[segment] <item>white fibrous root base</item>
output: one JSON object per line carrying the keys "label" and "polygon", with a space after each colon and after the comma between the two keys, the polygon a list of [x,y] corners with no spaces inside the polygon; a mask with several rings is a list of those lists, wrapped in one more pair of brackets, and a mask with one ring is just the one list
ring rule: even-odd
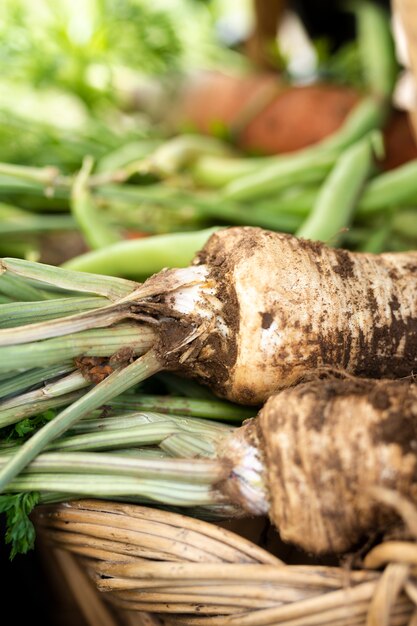
{"label": "white fibrous root base", "polygon": [[209,270],[207,266],[201,265],[175,271],[181,272],[184,280],[184,284],[168,294],[169,305],[173,312],[185,316],[192,316],[208,322],[212,329],[215,328],[224,338],[228,337],[230,332],[221,314],[223,305],[217,296],[217,286],[215,281],[209,278]]}
{"label": "white fibrous root base", "polygon": [[268,513],[269,509],[269,501],[267,488],[265,482],[265,468],[260,450],[257,446],[252,444],[245,436],[245,427],[236,431],[235,435],[228,439],[221,453],[224,459],[231,463],[232,468],[230,473],[224,486],[224,490],[233,500],[249,513],[255,515],[264,515]]}

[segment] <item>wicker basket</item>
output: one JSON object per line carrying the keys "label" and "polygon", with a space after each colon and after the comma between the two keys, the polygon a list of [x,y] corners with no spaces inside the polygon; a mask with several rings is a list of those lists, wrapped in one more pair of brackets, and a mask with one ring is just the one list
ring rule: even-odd
{"label": "wicker basket", "polygon": [[417,545],[411,541],[387,541],[379,544],[368,553],[361,569],[315,565],[287,565],[271,553],[245,538],[218,525],[174,513],[141,506],[92,500],[38,508],[35,517],[36,530],[63,569],[67,583],[78,599],[89,624],[93,626],[157,626],[325,626],[417,626],[417,581],[413,580],[417,565]]}

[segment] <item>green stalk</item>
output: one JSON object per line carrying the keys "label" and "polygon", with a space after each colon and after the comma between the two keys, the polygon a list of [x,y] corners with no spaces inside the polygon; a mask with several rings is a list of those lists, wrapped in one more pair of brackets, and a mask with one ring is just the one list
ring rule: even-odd
{"label": "green stalk", "polygon": [[[201,437],[215,438],[220,434],[228,433],[232,430],[231,426],[221,423],[214,422],[206,419],[192,418],[185,416],[141,411],[134,413],[96,419],[85,418],[72,427],[68,437],[80,434],[91,433],[93,437],[99,432],[119,431],[121,432],[125,429],[131,429],[142,425],[165,424],[169,422],[175,425],[176,431],[180,432],[192,433]],[[88,441],[87,437],[84,441]]]}
{"label": "green stalk", "polygon": [[81,390],[69,393],[60,395],[56,397],[51,397],[39,398],[37,401],[31,398],[27,398],[27,404],[21,406],[16,408],[14,407],[8,409],[0,410],[0,428],[14,424],[15,424],[23,420],[52,409],[67,406],[79,399],[82,395]]}
{"label": "green stalk", "polygon": [[195,437],[182,433],[177,433],[163,440],[160,444],[161,449],[174,456],[189,458],[202,457],[206,457],[208,458],[215,457],[217,449],[216,441],[210,441],[203,439],[196,439]]}
{"label": "green stalk", "polygon": [[35,215],[32,213],[8,204],[0,203],[0,235],[13,235],[39,233],[61,230],[76,230],[76,224],[71,216],[63,215]]}
{"label": "green stalk", "polygon": [[114,230],[107,226],[102,216],[98,212],[88,187],[89,179],[93,165],[93,159],[90,157],[85,157],[82,167],[73,184],[71,195],[71,210],[89,247],[93,249],[100,249],[119,241],[121,238]]}
{"label": "green stalk", "polygon": [[60,171],[55,167],[49,166],[41,168],[4,163],[0,163],[0,175],[3,176],[14,177],[26,182],[38,184],[48,187],[52,187],[63,184],[68,184],[68,180],[60,175]]}
{"label": "green stalk", "polygon": [[65,263],[63,267],[73,270],[83,272],[93,272],[98,274],[122,276],[141,280],[157,272],[166,267],[185,267],[189,265],[196,252],[200,250],[217,227],[204,230],[186,233],[173,233],[135,240],[125,241],[114,244],[103,250],[97,250],[78,256]]}
{"label": "green stalk", "polygon": [[274,157],[240,158],[224,157],[205,155],[201,155],[192,166],[191,173],[193,180],[196,185],[208,188],[218,188],[226,185],[235,179],[258,172],[266,166],[274,162]]}
{"label": "green stalk", "polygon": [[45,448],[48,450],[71,451],[95,451],[131,447],[154,445],[160,444],[166,438],[180,431],[173,421],[167,419],[165,422],[159,421],[156,424],[142,423],[138,426],[132,426],[127,428],[106,430],[101,430],[98,432],[80,434],[59,439]]}
{"label": "green stalk", "polygon": [[161,368],[161,364],[153,350],[149,352],[124,368],[116,371],[64,410],[28,440],[0,472],[0,493],[7,485],[16,476],[49,444],[55,439],[59,437],[74,424],[87,414],[151,375],[157,373]]}
{"label": "green stalk", "polygon": [[78,398],[78,393],[75,397],[69,395],[91,385],[91,382],[85,378],[79,371],[75,371],[38,389],[11,398],[0,403],[0,428],[15,423],[25,418],[58,406],[63,406],[73,399]]}
{"label": "green stalk", "polygon": [[417,158],[404,164],[392,170],[379,175],[368,182],[358,205],[358,215],[363,216],[371,215],[376,212],[389,208],[394,208],[400,205],[417,202]]}
{"label": "green stalk", "polygon": [[232,152],[229,145],[213,137],[209,137],[201,135],[179,135],[157,147],[155,151],[137,163],[131,163],[127,168],[129,174],[136,172],[152,174],[166,178],[171,176],[192,163],[195,159],[201,155],[227,155]]}
{"label": "green stalk", "polygon": [[333,166],[337,157],[337,152],[333,151],[317,154],[312,154],[302,151],[283,157],[272,164],[266,165],[260,170],[241,178],[236,179],[224,187],[222,196],[228,200],[252,200],[263,197],[272,193],[277,193],[293,185],[319,182],[323,179]]}
{"label": "green stalk", "polygon": [[[115,278],[110,275],[97,277],[96,275],[87,273],[80,273],[66,269],[59,268],[50,265],[30,262],[20,259],[5,258],[0,260],[0,277],[1,275],[1,269],[5,270],[15,277],[20,277],[26,280],[32,280],[60,290],[65,290],[79,292],[85,292],[98,295],[103,296],[111,300],[117,300],[131,293],[138,286],[134,282],[120,278]],[[37,301],[43,298],[32,298]]]}
{"label": "green stalk", "polygon": [[392,96],[398,73],[398,64],[396,60],[395,48],[389,12],[383,7],[374,2],[361,0],[352,3],[357,25],[357,39],[359,46],[366,83],[372,93],[388,102]]}
{"label": "green stalk", "polygon": [[307,239],[318,240],[326,242],[330,241],[333,246],[337,244],[343,235],[342,231],[351,221],[358,198],[366,179],[369,175],[373,160],[373,147],[371,138],[367,137],[346,149],[339,158],[323,186],[308,218],[297,232],[297,236]]}
{"label": "green stalk", "polygon": [[42,291],[34,287],[17,276],[10,274],[3,270],[8,269],[0,258],[0,292],[13,300],[22,301],[37,301],[45,299],[46,297]]}
{"label": "green stalk", "polygon": [[100,474],[92,475],[81,473],[71,474],[36,474],[28,476],[20,476],[11,481],[6,488],[4,492],[41,491],[55,491],[69,495],[86,496],[97,498],[105,497],[109,498],[113,497],[130,496],[143,497],[155,502],[173,506],[184,506],[209,505],[218,501],[210,485],[193,485],[186,481],[172,481],[141,479],[131,477]]}
{"label": "green stalk", "polygon": [[72,363],[57,364],[48,368],[44,367],[37,368],[26,371],[20,374],[15,374],[3,381],[0,380],[0,399],[4,398],[5,396],[22,392],[29,388],[61,375],[68,373],[75,368]]}
{"label": "green stalk", "polygon": [[46,300],[38,302],[12,302],[0,305],[0,328],[8,328],[46,321],[52,319],[69,316],[81,312],[93,310],[109,304],[109,300],[103,297],[95,296],[89,297],[69,297]]}
{"label": "green stalk", "polygon": [[239,420],[248,418],[254,416],[254,410],[250,408],[239,406],[220,400],[207,400],[191,398],[164,396],[130,394],[128,395],[120,396],[109,403],[110,407],[117,410],[150,411],[182,415],[205,418],[224,420]]}
{"label": "green stalk", "polygon": [[[35,367],[40,363],[45,367],[61,363],[82,355],[83,356],[110,357],[123,348],[130,348],[135,356],[143,354],[151,347],[155,340],[155,335],[152,329],[132,323],[124,323],[115,327],[107,328],[100,328],[68,334],[62,337],[54,337],[41,341],[37,340],[20,344],[0,346],[0,373],[24,368],[29,369]],[[10,329],[12,335],[14,329]]]}
{"label": "green stalk", "polygon": [[[218,462],[205,459],[201,460],[195,459],[194,460],[165,458],[162,464],[158,459],[145,459],[122,456],[118,454],[112,454],[89,452],[48,452],[40,455],[31,463],[21,475],[23,476],[52,473],[101,474],[158,480],[182,480],[186,475],[190,484],[214,484],[224,477],[225,470]],[[8,456],[0,456],[0,468],[8,462]]]}

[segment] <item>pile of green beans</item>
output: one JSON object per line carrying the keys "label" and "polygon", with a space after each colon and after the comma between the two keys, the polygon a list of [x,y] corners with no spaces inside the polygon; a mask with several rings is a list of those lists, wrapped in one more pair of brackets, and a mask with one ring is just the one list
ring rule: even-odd
{"label": "pile of green beans", "polygon": [[215,138],[184,134],[165,140],[151,138],[135,139],[121,146],[113,141],[111,149],[85,156],[80,170],[71,174],[54,166],[39,167],[0,162],[0,255],[42,260],[42,234],[58,231],[81,233],[88,252],[67,261],[66,267],[103,274],[113,274],[141,280],[167,266],[186,266],[214,229],[232,225],[252,225],[323,241],[331,245],[378,252],[384,250],[404,250],[415,246],[416,236],[410,224],[417,201],[417,161],[412,161],[390,172],[380,172],[377,163],[383,152],[381,133],[390,115],[392,93],[397,73],[389,16],[382,8],[371,2],[361,2],[354,6],[358,40],[367,90],[337,131],[320,142],[295,153],[261,157],[242,155],[226,142]]}

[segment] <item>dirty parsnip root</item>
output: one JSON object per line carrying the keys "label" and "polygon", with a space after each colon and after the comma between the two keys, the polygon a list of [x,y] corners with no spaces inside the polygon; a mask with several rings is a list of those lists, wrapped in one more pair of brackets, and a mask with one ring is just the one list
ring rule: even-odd
{"label": "dirty parsnip root", "polygon": [[[267,515],[284,540],[314,554],[344,553],[375,534],[391,530],[399,524],[397,513],[386,501],[386,494],[395,491],[398,497],[417,502],[417,385],[412,378],[399,381],[356,378],[341,374],[324,373],[270,397],[258,414],[237,428],[193,418],[146,413],[102,419],[99,432],[96,420],[83,420],[78,429],[38,456],[9,486],[0,499],[16,512],[16,493],[22,498],[38,492],[34,503],[66,501],[70,498],[100,497],[192,508],[195,515],[225,518]],[[0,465],[4,465],[13,448],[0,453]],[[123,444],[137,447],[128,454],[123,449],[113,450]]]}
{"label": "dirty parsnip root", "polygon": [[221,488],[251,514],[267,513],[283,538],[311,553],[342,553],[352,548],[363,538],[388,529],[397,522],[395,512],[380,503],[381,490],[392,490],[417,503],[417,386],[413,380],[397,381],[345,378],[305,382],[271,397],[255,419],[247,421],[225,444],[222,455],[231,462],[232,471]]}
{"label": "dirty parsnip root", "polygon": [[[0,490],[50,442],[61,435],[81,418],[144,379],[162,370],[171,370],[192,377],[210,386],[219,396],[244,404],[260,405],[273,393],[289,386],[320,366],[336,367],[363,376],[392,378],[411,374],[417,365],[417,282],[413,278],[417,269],[417,253],[357,254],[258,228],[241,227],[221,230],[212,235],[191,266],[183,269],[164,270],[140,285],[127,281],[116,285],[122,295],[111,294],[112,303],[76,315],[62,316],[39,323],[14,326],[0,330],[0,373],[25,370],[25,361],[34,355],[42,362],[42,350],[47,349],[49,367],[74,358],[73,340],[87,332],[108,328],[107,335],[121,333],[117,348],[106,349],[106,333],[94,340],[88,335],[78,355],[113,357],[108,377],[92,387],[82,390],[79,397],[26,442],[0,473]],[[17,276],[25,275],[38,280],[49,270],[35,264],[4,260],[5,277],[16,282]],[[79,290],[105,296],[105,281],[79,273]],[[65,390],[69,393],[86,386],[77,376]],[[73,290],[77,273],[63,271],[62,286],[71,276]],[[71,335],[70,345],[56,347],[57,338]]]}

